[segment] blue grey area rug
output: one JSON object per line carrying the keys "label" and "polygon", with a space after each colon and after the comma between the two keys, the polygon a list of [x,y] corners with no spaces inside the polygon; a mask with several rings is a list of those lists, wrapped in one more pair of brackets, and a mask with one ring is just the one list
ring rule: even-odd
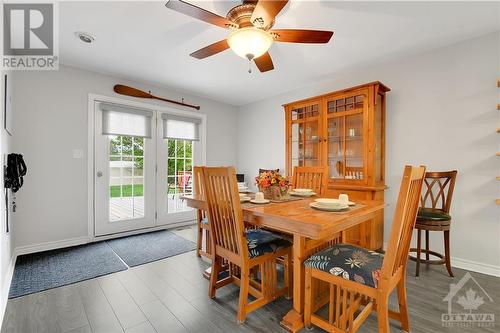
{"label": "blue grey area rug", "polygon": [[115,239],[106,241],[115,252],[128,266],[132,267],[173,256],[190,251],[194,250],[196,247],[195,243],[185,239],[169,231],[162,230],[154,232]]}
{"label": "blue grey area rug", "polygon": [[9,293],[9,298],[14,298],[45,290],[62,286],[127,269],[127,267],[105,242],[95,243],[55,250],[41,252],[33,254],[19,256],[17,259]]}

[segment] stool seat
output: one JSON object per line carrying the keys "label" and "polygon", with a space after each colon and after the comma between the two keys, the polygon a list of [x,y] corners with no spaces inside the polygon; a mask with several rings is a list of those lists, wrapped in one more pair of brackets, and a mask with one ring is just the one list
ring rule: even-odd
{"label": "stool seat", "polygon": [[426,208],[420,208],[417,215],[417,222],[422,220],[431,221],[449,221],[451,220],[451,216],[443,211],[438,209]]}

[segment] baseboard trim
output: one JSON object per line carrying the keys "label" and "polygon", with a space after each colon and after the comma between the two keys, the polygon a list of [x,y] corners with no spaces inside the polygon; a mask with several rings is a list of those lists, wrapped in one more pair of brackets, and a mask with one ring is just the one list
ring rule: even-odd
{"label": "baseboard trim", "polygon": [[90,242],[90,239],[87,236],[74,238],[58,241],[47,242],[31,245],[17,247],[13,250],[16,257],[21,255],[57,249],[85,244]]}
{"label": "baseboard trim", "polygon": [[500,277],[500,266],[496,266],[494,265],[477,262],[459,258],[451,257],[451,261],[452,267],[456,267],[462,269],[492,276]]}
{"label": "baseboard trim", "polygon": [[107,235],[95,236],[90,239],[90,242],[94,242],[123,237],[141,234],[151,232],[163,230],[167,230],[175,228],[187,226],[191,225],[196,224],[196,220],[187,220],[189,221],[184,221],[170,224],[166,225],[162,225],[153,227],[140,229],[124,232],[112,234]]}
{"label": "baseboard trim", "polygon": [[[487,275],[498,277],[500,277],[500,266],[497,266],[489,264],[468,260],[455,257],[451,257],[451,263],[452,267],[454,267]],[[383,247],[385,252],[387,248],[387,244],[385,241]]]}
{"label": "baseboard trim", "polygon": [[17,257],[15,253],[15,251],[13,251],[8,267],[5,278],[4,284],[2,287],[1,294],[1,298],[0,302],[1,306],[0,311],[0,324],[4,323],[3,322],[4,317],[8,300],[8,296],[13,275],[15,264]]}

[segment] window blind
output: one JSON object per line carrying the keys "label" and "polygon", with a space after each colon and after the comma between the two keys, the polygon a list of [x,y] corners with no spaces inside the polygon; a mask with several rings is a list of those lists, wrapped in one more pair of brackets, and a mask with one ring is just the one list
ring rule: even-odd
{"label": "window blind", "polygon": [[145,110],[115,104],[101,103],[100,107],[102,111],[102,135],[118,135],[151,138],[151,134],[153,111]]}
{"label": "window blind", "polygon": [[167,114],[162,114],[163,126],[163,138],[166,139],[187,140],[190,141],[199,141],[199,126],[201,122],[201,119]]}

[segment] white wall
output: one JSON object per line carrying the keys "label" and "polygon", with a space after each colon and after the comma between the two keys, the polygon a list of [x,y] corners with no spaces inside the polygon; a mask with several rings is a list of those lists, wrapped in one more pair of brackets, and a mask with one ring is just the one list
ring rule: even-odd
{"label": "white wall", "polygon": [[[18,210],[15,223],[15,244],[17,248],[52,242],[60,242],[65,240],[85,238],[88,233],[87,192],[87,139],[88,93],[127,98],[113,93],[113,86],[118,83],[129,85],[145,90],[151,90],[157,95],[177,100],[184,97],[186,103],[201,105],[200,112],[207,114],[207,165],[236,165],[236,135],[237,113],[235,107],[205,99],[172,91],[61,65],[59,71],[20,71],[15,73],[14,96],[16,117],[14,150],[23,154],[28,168],[25,185],[18,195]],[[72,155],[73,149],[81,149],[85,152],[83,159],[74,159]],[[150,101],[154,104],[166,105],[162,102]]]}
{"label": "white wall", "polygon": [[[4,76],[5,72],[0,71],[0,92],[1,111],[0,116],[0,161],[2,161],[2,172],[0,172],[0,182],[2,190],[0,196],[0,321],[3,316],[6,304],[7,297],[10,285],[10,277],[12,273],[13,263],[13,243],[11,239],[13,233],[11,228],[9,233],[6,232],[6,210],[5,197],[3,189],[4,179],[3,167],[7,154],[12,153],[11,146],[12,138],[4,129],[3,121],[4,85]],[[9,224],[11,227],[13,223],[13,217],[11,213]],[[0,10],[0,16],[3,16],[1,9]],[[0,2],[0,7],[3,7]]]}
{"label": "white wall", "polygon": [[[499,150],[500,136],[494,132],[500,125],[500,113],[496,110],[499,94],[495,81],[500,78],[499,61],[499,34],[495,33],[423,54],[400,60],[332,75],[332,80],[318,83],[268,99],[241,107],[239,111],[238,156],[238,168],[249,179],[254,177],[260,167],[271,168],[285,168],[285,137],[283,104],[296,100],[372,81],[379,80],[392,89],[388,94],[387,119],[387,132],[386,183],[390,187],[386,192],[386,200],[390,205],[385,212],[385,234],[387,238],[404,164],[426,165],[429,170],[448,170],[455,169],[459,171],[451,212],[453,217],[451,247],[455,265],[471,268],[469,261],[477,262],[476,269],[500,275],[500,206],[495,205],[494,198],[500,197],[500,187],[494,176],[500,175],[500,158],[495,157],[495,152]],[[431,236],[432,248],[442,249],[442,234]]]}

